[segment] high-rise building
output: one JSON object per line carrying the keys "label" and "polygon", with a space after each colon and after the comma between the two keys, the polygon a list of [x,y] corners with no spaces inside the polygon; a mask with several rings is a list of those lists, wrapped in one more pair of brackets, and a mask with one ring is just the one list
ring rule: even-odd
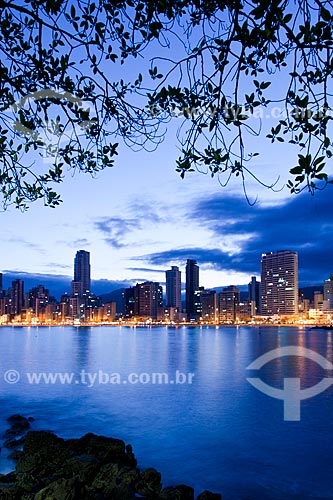
{"label": "high-rise building", "polygon": [[79,250],[76,254],[74,261],[74,280],[75,285],[74,287],[79,297],[90,293],[91,286],[90,265],[90,253],[84,250]]}
{"label": "high-rise building", "polygon": [[158,310],[163,307],[163,290],[159,283],[155,282],[145,282],[143,283],[137,283],[135,287],[126,288],[123,295],[124,315],[126,318],[130,318],[134,316],[147,316],[156,319],[158,315]]}
{"label": "high-rise building", "polygon": [[299,289],[298,300],[298,309],[299,313],[307,314],[309,312],[310,306],[310,299],[306,298],[305,295],[304,291],[303,289]]}
{"label": "high-rise building", "polygon": [[333,275],[331,274],[329,279],[324,281],[324,306],[326,310],[333,309]]}
{"label": "high-rise building", "polygon": [[0,273],[0,295],[2,294],[3,288],[3,275],[4,274]]}
{"label": "high-rise building", "polygon": [[256,314],[260,314],[260,282],[257,281],[256,277],[251,277],[251,281],[248,286],[248,290],[249,300],[251,308],[251,316],[255,316]]}
{"label": "high-rise building", "polygon": [[2,295],[4,296],[0,296],[0,315],[10,315],[11,313],[11,300],[10,296]]}
{"label": "high-rise building", "polygon": [[172,266],[171,269],[166,271],[166,307],[170,307],[177,308],[180,313],[182,308],[181,289],[181,272],[177,266]]}
{"label": "high-rise building", "polygon": [[240,293],[239,289],[235,286],[229,286],[225,288],[220,292],[218,296],[219,318],[219,323],[233,323],[237,318],[238,311],[240,299]]}
{"label": "high-rise building", "polygon": [[60,302],[57,306],[58,314],[58,321],[63,322],[70,316],[70,296],[66,294],[65,294],[61,296]]}
{"label": "high-rise building", "polygon": [[24,284],[23,280],[18,279],[12,282],[11,295],[11,313],[15,315],[20,315],[22,311],[24,304]]}
{"label": "high-rise building", "polygon": [[81,313],[80,315],[81,310],[80,308],[82,304],[81,301],[78,296],[74,296],[76,297],[70,297],[69,306],[69,317],[73,319],[80,319],[81,317]]}
{"label": "high-rise building", "polygon": [[158,309],[163,307],[163,292],[162,288],[159,283],[155,282],[147,282],[136,285],[138,300],[138,316],[147,316],[156,319],[157,317]]}
{"label": "high-rise building", "polygon": [[281,315],[297,314],[298,310],[298,254],[294,251],[276,251],[262,254],[261,263],[261,315],[271,315],[277,314]]}
{"label": "high-rise building", "polygon": [[159,308],[163,307],[163,290],[160,284],[151,281],[147,281],[144,283],[138,283],[132,288],[126,288],[123,295],[124,301],[124,313],[125,317],[130,318],[133,316],[148,316],[154,319],[157,319],[157,313]]}
{"label": "high-rise building", "polygon": [[322,292],[320,291],[314,291],[314,299],[313,303],[314,309],[319,310],[323,310],[324,308],[324,296]]}
{"label": "high-rise building", "polygon": [[194,292],[194,309],[192,313],[191,314],[189,319],[197,319],[202,317],[202,295],[204,292],[204,287],[199,286]]}
{"label": "high-rise building", "polygon": [[103,320],[106,321],[114,321],[116,318],[116,302],[112,301],[111,302],[107,302],[103,304]]}
{"label": "high-rise building", "polygon": [[71,283],[71,295],[74,296],[82,296],[82,282],[73,280]]}
{"label": "high-rise building", "polygon": [[45,309],[49,302],[50,296],[49,291],[44,285],[40,285],[33,288],[26,294],[25,300],[25,304],[26,308],[31,309],[36,317]]}
{"label": "high-rise building", "polygon": [[215,290],[201,290],[200,296],[201,302],[201,316],[204,321],[212,323],[216,322],[218,318],[217,297]]}
{"label": "high-rise building", "polygon": [[188,319],[195,318],[198,314],[196,303],[196,297],[195,293],[199,290],[199,267],[196,260],[191,259],[187,259],[186,268],[186,311]]}
{"label": "high-rise building", "polygon": [[138,299],[137,288],[135,287],[129,287],[124,290],[123,297],[123,311],[124,315],[126,318],[130,318],[138,314]]}

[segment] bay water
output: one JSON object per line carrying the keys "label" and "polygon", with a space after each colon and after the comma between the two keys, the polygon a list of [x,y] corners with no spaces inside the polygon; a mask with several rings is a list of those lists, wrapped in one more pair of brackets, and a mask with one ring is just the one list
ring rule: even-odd
{"label": "bay water", "polygon": [[[271,361],[256,374],[246,367],[260,356],[278,347],[295,346],[308,348],[333,362],[332,332],[299,327],[135,327],[0,327],[0,434],[7,428],[6,418],[15,413],[34,417],[33,428],[53,431],[65,438],[78,437],[88,432],[119,438],[132,445],[140,467],[153,467],[161,472],[164,485],[188,484],[195,488],[196,494],[205,489],[221,493],[224,500],[333,500],[333,387],[328,388],[320,394],[301,402],[300,421],[285,421],[283,401],[267,396],[253,387],[246,379],[250,376],[260,377],[266,384],[282,389],[286,377],[300,377],[302,388],[311,387],[332,374],[313,361],[302,356],[288,356]],[[7,457],[7,451],[3,447],[0,456],[0,473],[13,470],[14,465]]]}

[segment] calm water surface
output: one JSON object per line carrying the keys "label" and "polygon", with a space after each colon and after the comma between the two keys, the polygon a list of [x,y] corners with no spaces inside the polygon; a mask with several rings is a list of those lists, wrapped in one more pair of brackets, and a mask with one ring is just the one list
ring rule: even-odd
{"label": "calm water surface", "polygon": [[[15,412],[35,417],[34,428],[52,430],[64,437],[79,437],[88,431],[120,438],[132,444],[141,467],[152,466],[161,471],[165,485],[183,483],[191,485],[198,491],[208,489],[223,493],[223,500],[288,500],[333,499],[333,388],[313,398],[302,402],[301,422],[283,422],[283,403],[260,393],[245,380],[252,374],[245,368],[257,357],[279,346],[297,345],[312,349],[333,362],[331,332],[292,328],[164,328],[132,328],[105,327],[83,328],[37,328],[1,327],[0,332],[0,432],[6,428],[6,418]],[[196,373],[192,384],[95,384],[91,388],[80,383],[66,384],[29,384],[25,373],[40,372],[74,372],[77,381],[82,370],[91,373],[119,373],[123,380],[131,373],[166,372],[172,380],[176,371]],[[283,377],[300,377],[305,388],[317,383],[328,373],[313,362],[299,357],[288,357],[270,363],[259,372],[262,380],[276,387],[283,387]],[[22,377],[16,385],[3,381],[6,370],[17,370]],[[0,472],[6,472],[12,467],[3,450],[0,456]]]}

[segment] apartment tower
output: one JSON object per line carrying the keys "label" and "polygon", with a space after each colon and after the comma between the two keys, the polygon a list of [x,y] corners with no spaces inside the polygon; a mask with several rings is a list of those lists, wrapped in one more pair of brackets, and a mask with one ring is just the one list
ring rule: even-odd
{"label": "apartment tower", "polygon": [[261,315],[270,316],[275,314],[284,315],[288,315],[297,314],[298,310],[298,255],[296,251],[283,251],[271,252],[262,254],[261,263]]}
{"label": "apartment tower", "polygon": [[166,307],[178,308],[177,309],[180,313],[182,309],[181,290],[181,272],[177,266],[172,266],[171,269],[166,271]]}
{"label": "apartment tower", "polygon": [[188,319],[195,318],[198,314],[196,303],[196,293],[199,289],[199,267],[196,260],[191,259],[187,259],[186,268],[186,311]]}
{"label": "apartment tower", "polygon": [[16,280],[12,282],[11,293],[11,313],[14,315],[20,315],[24,306],[24,284],[23,280],[17,279]]}
{"label": "apartment tower", "polygon": [[72,285],[72,288],[75,288],[75,293],[72,294],[82,296],[90,293],[91,287],[90,262],[90,253],[84,250],[79,250],[76,254],[74,261],[74,279]]}

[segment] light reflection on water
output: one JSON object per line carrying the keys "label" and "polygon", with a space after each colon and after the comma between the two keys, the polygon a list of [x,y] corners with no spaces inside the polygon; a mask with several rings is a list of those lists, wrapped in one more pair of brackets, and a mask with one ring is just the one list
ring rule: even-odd
{"label": "light reflection on water", "polygon": [[[333,361],[331,332],[283,327],[257,328],[136,328],[112,327],[77,328],[40,328],[0,328],[1,363],[0,368],[1,428],[6,429],[5,419],[14,412],[36,417],[35,428],[51,429],[65,437],[79,436],[89,431],[121,438],[131,443],[141,466],[153,466],[162,472],[165,484],[187,483],[195,487],[197,492],[206,489],[222,492],[224,500],[282,500],[333,499],[332,475],[333,471],[333,389],[301,403],[302,422],[283,422],[283,404],[256,391],[245,379],[250,374],[245,368],[257,357],[279,346],[297,345],[312,349]],[[130,373],[166,372],[172,376],[177,370],[196,373],[192,385],[112,385],[98,384],[90,388],[80,384],[28,385],[25,372],[78,372],[82,370],[94,373],[100,370],[109,373],[119,372],[124,378]],[[303,387],[313,386],[326,374],[314,362],[298,357],[289,357],[272,362],[259,372],[263,381],[282,388],[284,376],[301,377]],[[3,373],[9,369],[19,370],[23,378],[17,385],[8,385],[3,380]],[[3,453],[0,457],[0,467],[4,472],[8,466]]]}

